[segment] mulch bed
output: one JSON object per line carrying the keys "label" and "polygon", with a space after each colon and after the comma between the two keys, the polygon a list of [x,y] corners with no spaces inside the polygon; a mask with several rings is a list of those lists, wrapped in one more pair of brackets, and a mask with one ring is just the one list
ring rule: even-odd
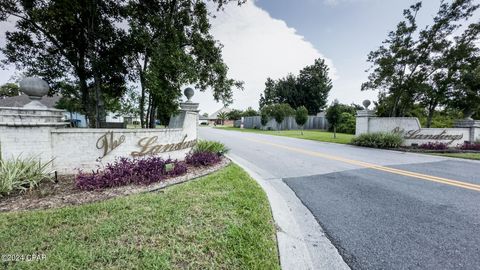
{"label": "mulch bed", "polygon": [[120,196],[125,196],[133,194],[156,191],[172,185],[181,183],[195,179],[209,174],[225,167],[232,161],[224,157],[221,162],[209,167],[197,167],[189,166],[187,173],[181,176],[166,179],[148,186],[132,185],[93,191],[85,191],[77,189],[74,184],[75,176],[60,176],[57,183],[48,181],[44,181],[34,190],[22,193],[15,193],[5,197],[0,198],[0,212],[21,211],[40,209],[58,208],[73,205],[77,205],[101,201]]}

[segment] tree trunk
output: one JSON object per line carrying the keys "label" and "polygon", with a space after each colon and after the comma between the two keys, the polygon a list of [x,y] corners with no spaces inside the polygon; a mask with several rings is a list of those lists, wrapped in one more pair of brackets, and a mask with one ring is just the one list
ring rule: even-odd
{"label": "tree trunk", "polygon": [[336,125],[333,126],[334,130],[334,139],[336,139],[337,138],[336,133]]}
{"label": "tree trunk", "polygon": [[432,122],[436,107],[438,106],[438,103],[436,101],[432,101],[428,108],[428,114],[427,119],[426,128],[430,128],[432,123]]}
{"label": "tree trunk", "polygon": [[139,103],[140,115],[140,122],[141,128],[145,128],[146,127],[145,122],[145,97],[146,99],[145,92],[145,88],[143,74],[140,75],[141,94]]}
{"label": "tree trunk", "polygon": [[144,56],[143,67],[138,63],[138,69],[140,80],[141,90],[141,94],[139,103],[140,111],[140,116],[141,128],[146,128],[147,124],[145,120],[145,109],[146,89],[146,83],[145,74],[149,60],[149,57],[146,52]]}
{"label": "tree trunk", "polygon": [[102,90],[100,86],[100,80],[98,75],[94,75],[95,99],[96,124],[96,128],[101,128],[102,124],[106,122],[106,112],[104,99]]}
{"label": "tree trunk", "polygon": [[[82,106],[83,113],[85,114],[85,119],[87,122],[87,126],[93,127],[93,126],[95,122],[95,118],[93,114],[91,109],[89,99],[90,101],[89,92],[85,71],[83,68],[79,68],[78,72],[77,72],[79,80],[80,92],[81,92]],[[83,66],[83,62],[84,61],[80,60],[80,66]]]}
{"label": "tree trunk", "polygon": [[429,110],[427,118],[426,127],[426,128],[430,128],[432,123],[434,111],[431,111]]}
{"label": "tree trunk", "polygon": [[155,120],[156,112],[156,107],[155,102],[152,98],[152,104],[151,102],[149,117],[150,115],[149,124],[149,128],[155,128],[156,126]]}
{"label": "tree trunk", "polygon": [[146,117],[144,121],[145,121],[145,128],[148,128],[150,126],[149,122],[151,109],[150,111],[150,109],[152,105],[152,99],[150,94],[149,97],[147,110],[146,113],[147,111]]}

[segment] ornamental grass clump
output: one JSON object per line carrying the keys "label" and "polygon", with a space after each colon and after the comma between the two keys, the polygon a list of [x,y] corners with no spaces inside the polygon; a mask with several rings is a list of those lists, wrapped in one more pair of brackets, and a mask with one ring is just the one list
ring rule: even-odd
{"label": "ornamental grass clump", "polygon": [[43,181],[52,179],[50,168],[50,166],[53,160],[42,164],[41,160],[35,157],[31,157],[23,158],[20,156],[13,159],[0,159],[0,196],[8,194],[15,190],[24,191],[30,190],[36,187]]}
{"label": "ornamental grass clump", "polygon": [[213,141],[199,141],[193,149],[191,153],[187,155],[185,160],[187,164],[191,165],[195,167],[206,166],[210,166],[218,163],[221,161],[221,157],[226,154],[229,150],[224,144],[219,142]]}
{"label": "ornamental grass clump", "polygon": [[403,144],[404,140],[402,135],[398,133],[377,132],[375,133],[365,133],[353,138],[351,143],[358,146],[377,148],[398,148]]}
{"label": "ornamental grass clump", "polygon": [[104,170],[98,170],[91,173],[85,173],[80,171],[76,178],[76,184],[77,188],[85,190],[91,190],[102,189],[127,185],[132,184],[146,185],[161,181],[167,178],[185,174],[187,170],[187,165],[183,162],[169,159],[165,160],[159,157],[148,157],[150,158],[136,159],[121,158],[112,163],[106,165]]}
{"label": "ornamental grass clump", "polygon": [[192,151],[192,153],[196,153],[209,152],[214,153],[220,155],[224,155],[230,150],[222,143],[214,141],[210,141],[200,140],[195,146]]}

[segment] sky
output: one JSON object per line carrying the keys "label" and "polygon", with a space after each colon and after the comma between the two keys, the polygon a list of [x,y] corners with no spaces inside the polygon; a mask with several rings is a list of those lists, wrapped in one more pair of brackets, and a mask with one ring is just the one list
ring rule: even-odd
{"label": "sky", "polygon": [[[336,99],[343,103],[353,103],[361,104],[364,99],[376,100],[377,93],[372,91],[360,91],[361,84],[367,80],[369,64],[366,60],[369,52],[379,47],[389,31],[394,30],[398,22],[403,19],[402,10],[417,2],[409,0],[248,0],[246,4],[239,6],[232,4],[216,14],[216,18],[212,20],[212,34],[223,46],[223,59],[229,67],[229,77],[244,81],[244,90],[235,90],[232,108],[244,109],[248,107],[258,108],[258,102],[267,78],[279,79],[291,73],[296,74],[305,66],[312,65],[317,58],[324,58],[330,69],[330,76],[333,81],[333,88],[329,96],[329,103]],[[422,9],[417,19],[420,26],[431,24],[440,4],[440,0],[424,0]],[[208,89],[205,93],[197,92],[192,100],[199,103],[201,112],[212,113],[224,106],[214,101],[211,93]],[[0,71],[0,84],[12,81],[11,77],[16,73],[12,66]],[[0,46],[5,45],[4,31],[12,29],[12,24],[0,23]]]}

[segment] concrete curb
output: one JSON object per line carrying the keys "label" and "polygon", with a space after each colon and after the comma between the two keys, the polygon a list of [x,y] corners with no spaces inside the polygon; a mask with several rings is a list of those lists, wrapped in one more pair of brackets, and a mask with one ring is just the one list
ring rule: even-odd
{"label": "concrete curb", "polygon": [[270,177],[269,173],[264,171],[253,164],[233,154],[229,154],[228,157],[234,162],[245,170],[262,188],[266,192],[271,208],[274,220],[276,224],[279,255],[280,257],[281,268],[285,270],[316,269],[350,269],[337,250],[326,236],[324,232],[311,213],[301,202],[295,194],[281,179]]}

